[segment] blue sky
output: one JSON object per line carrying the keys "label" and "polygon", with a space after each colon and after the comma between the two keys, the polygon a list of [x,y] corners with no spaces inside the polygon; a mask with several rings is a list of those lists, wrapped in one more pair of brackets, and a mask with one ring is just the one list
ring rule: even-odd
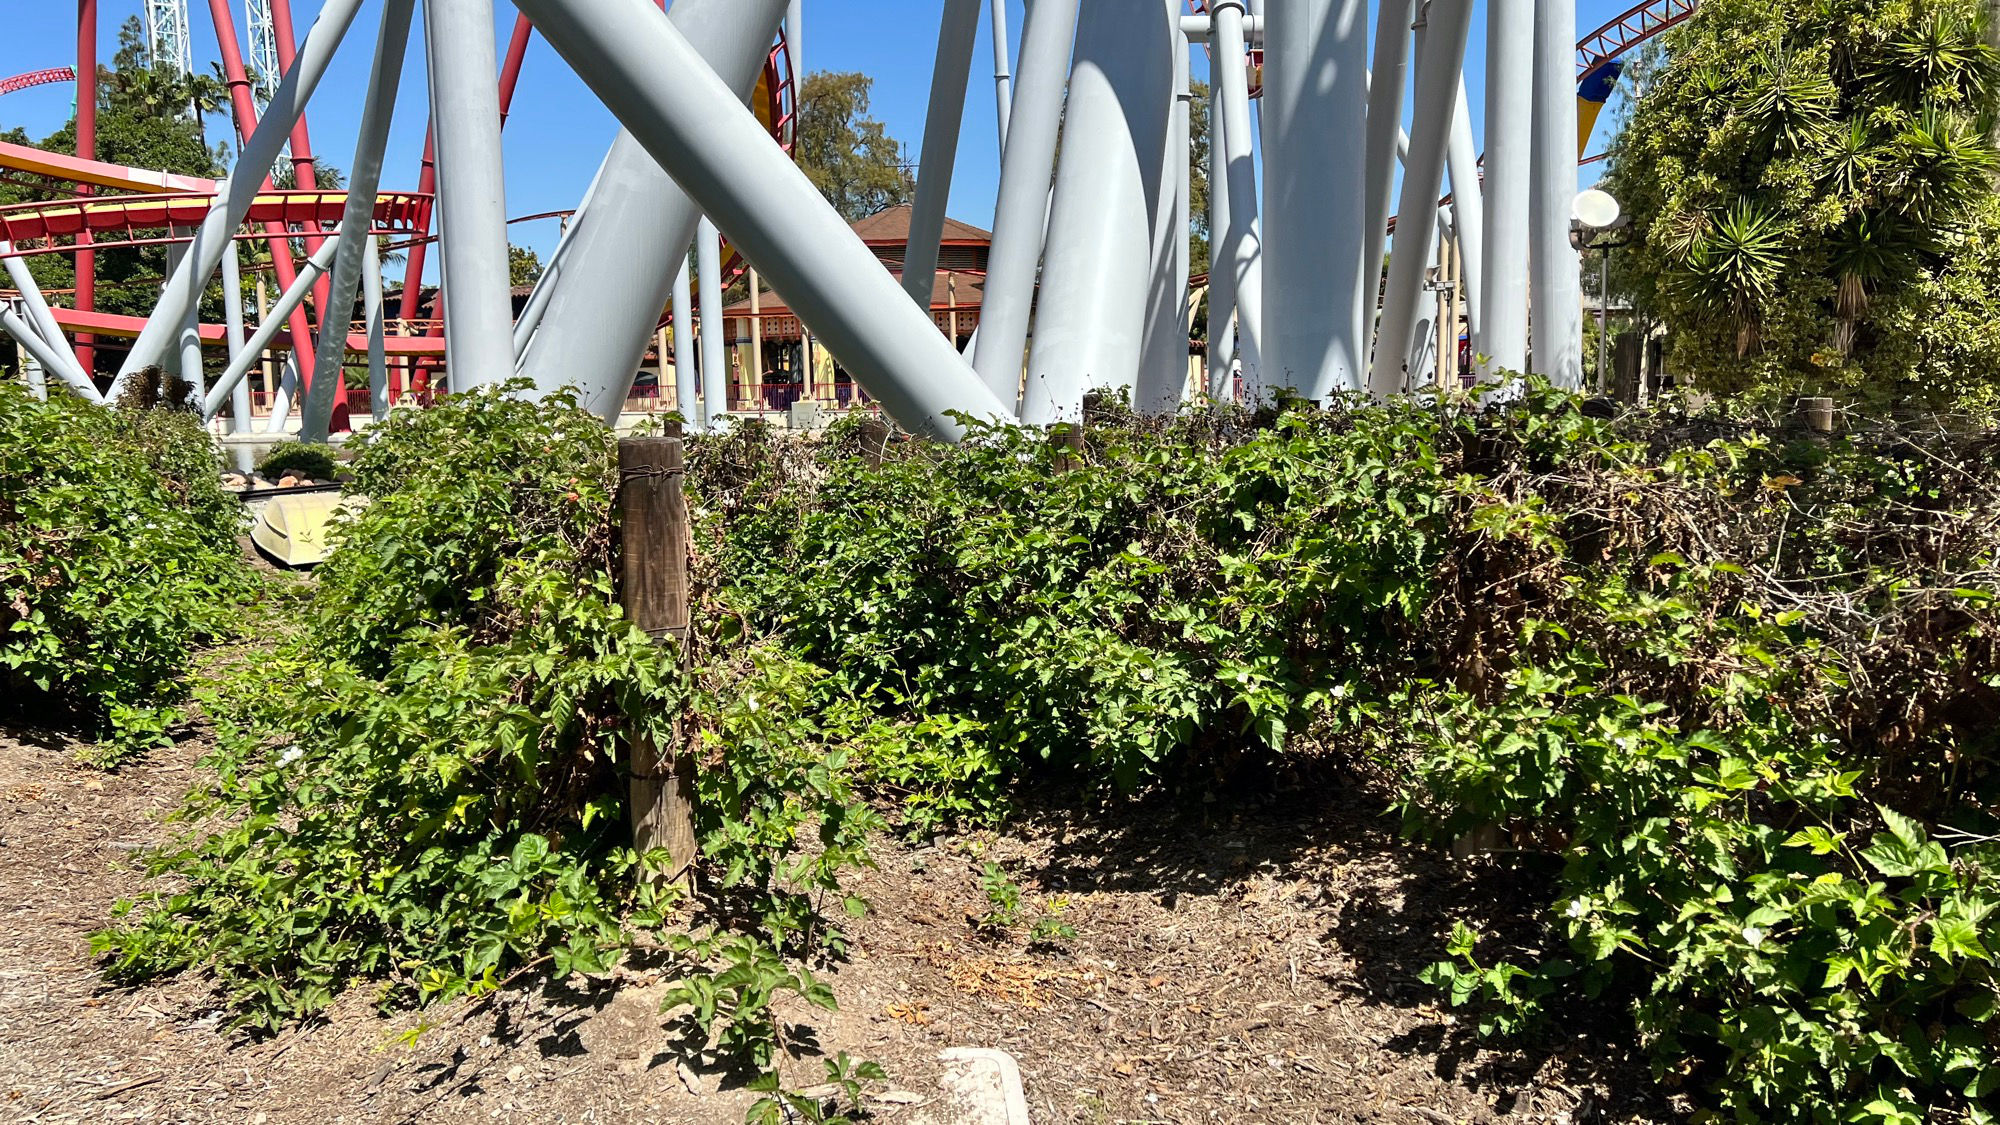
{"label": "blue sky", "polygon": [[[537,38],[530,52],[504,138],[509,215],[520,216],[574,207],[617,129],[614,121],[552,51]],[[807,66],[813,70],[859,70],[875,77],[874,112],[914,154],[921,140],[940,0],[805,0]],[[978,226],[989,226],[999,165],[989,42],[983,20],[953,186],[950,214]],[[348,166],[379,7],[368,4],[344,43],[308,112],[315,153]],[[8,31],[0,58],[0,77],[74,60],[74,4],[9,0]],[[421,153],[425,117],[420,31],[414,40],[389,151],[385,187],[414,187]],[[71,114],[73,87],[49,86],[0,97],[0,129],[20,125],[35,137],[55,131]],[[1482,114],[1484,3],[1478,5],[1466,68],[1475,120]],[[142,10],[141,0],[99,0],[103,59],[114,51],[119,23]],[[191,0],[197,66],[205,70],[218,57],[205,2]],[[1578,0],[1578,26],[1584,34],[1625,11],[1630,0]],[[513,240],[547,254],[558,236],[554,220],[511,227]],[[500,0],[496,17],[501,50],[514,21],[512,6]],[[301,34],[319,9],[318,0],[293,0]],[[1022,1],[1009,0],[1013,45],[1018,48]],[[211,139],[229,138],[229,122],[219,115],[210,120]],[[1195,75],[1205,77],[1205,60],[1196,52]],[[233,0],[240,32],[245,27],[240,0]]]}

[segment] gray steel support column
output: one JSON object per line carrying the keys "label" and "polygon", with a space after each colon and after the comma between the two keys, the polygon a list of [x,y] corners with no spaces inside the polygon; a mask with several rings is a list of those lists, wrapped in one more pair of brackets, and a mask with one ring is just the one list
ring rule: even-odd
{"label": "gray steel support column", "polygon": [[1133,402],[1144,413],[1170,413],[1180,405],[1186,388],[1189,330],[1186,298],[1189,279],[1189,168],[1191,128],[1189,42],[1177,26],[1180,0],[1165,0],[1170,22],[1170,49],[1173,53],[1173,92],[1152,227],[1152,257],[1143,352]]}
{"label": "gray steel support column", "polygon": [[492,0],[423,0],[437,178],[441,268],[445,276],[442,297],[449,384],[457,392],[512,378],[515,368],[512,350],[512,315],[499,111],[494,76],[497,68]]}
{"label": "gray steel support column", "polygon": [[1365,0],[1268,0],[1263,107],[1263,293],[1266,299],[1261,336],[1261,362],[1267,383],[1288,386],[1316,400],[1362,387],[1368,358],[1367,313],[1372,313],[1375,274],[1364,267],[1364,224],[1369,185],[1365,160],[1354,160],[1351,145],[1368,132],[1368,6]]}
{"label": "gray steel support column", "polygon": [[[161,363],[164,369],[194,385],[196,400],[203,398],[198,313],[198,304],[184,314],[173,344]],[[184,257],[190,252],[190,243],[169,243],[166,247],[166,272],[171,275]],[[168,234],[175,235],[179,230],[169,225]]]}
{"label": "gray steel support column", "polygon": [[[610,423],[618,417],[672,290],[677,264],[669,248],[691,245],[700,211],[630,130],[621,130],[602,162],[590,190],[566,232],[560,251],[561,272],[553,281],[541,321],[523,354],[520,369],[543,395],[572,384],[581,390],[580,405]],[[735,95],[750,96],[786,9],[786,0],[674,0],[667,18],[702,55]],[[693,426],[698,420],[690,407],[685,420]]]}
{"label": "gray steel support column", "polygon": [[544,269],[514,325],[512,340],[518,370],[538,330],[555,291],[555,284],[561,273],[559,264],[553,259]]}
{"label": "gray steel support column", "polygon": [[1139,375],[1153,257],[1152,239],[1172,95],[1174,30],[1161,0],[1084,0],[1076,37],[1062,147],[1049,226],[1041,293],[1032,340],[1021,419],[1031,425],[1080,420],[1084,391],[1098,387],[1131,391]]}
{"label": "gray steel support column", "polygon": [[31,397],[38,401],[46,401],[48,396],[46,373],[45,369],[32,351],[22,348],[20,352],[21,374]]}
{"label": "gray steel support column", "polygon": [[973,362],[980,378],[998,400],[1011,408],[1017,401],[1048,217],[1049,195],[1078,13],[1078,0],[1037,0],[1026,11],[1008,138],[1003,154],[988,272],[981,304],[980,329]]}
{"label": "gray steel support column", "polygon": [[1470,339],[1479,340],[1483,319],[1484,211],[1478,159],[1472,128],[1466,87],[1461,73],[1458,83],[1447,161],[1453,201],[1453,226],[1457,234],[1459,265],[1463,280],[1467,327]]}
{"label": "gray steel support column", "polygon": [[1012,99],[1012,82],[1008,20],[1006,0],[990,0],[991,35],[994,58],[994,69],[999,149],[1004,153],[1009,130]]}
{"label": "gray steel support column", "polygon": [[1006,419],[1013,413],[979,382],[924,311],[915,309],[874,255],[689,42],[649,0],[517,0],[517,5],[593,91],[786,298],[796,313],[900,424],[917,434],[955,440],[965,431],[951,413]]}
{"label": "gray steel support column", "polygon": [[1418,323],[1423,316],[1424,282],[1455,107],[1455,96],[1471,19],[1471,0],[1430,0],[1415,75],[1415,114],[1410,132],[1411,143],[1398,206],[1398,223],[1392,244],[1388,280],[1369,379],[1369,391],[1379,400],[1403,391]]}
{"label": "gray steel support column", "polygon": [[[226,248],[221,265],[221,283],[225,322],[226,354],[225,368],[243,353],[246,337],[240,273],[240,258],[236,242],[232,239]],[[252,417],[251,387],[247,379],[238,382],[231,392],[230,402],[233,433],[248,432]]]}
{"label": "gray steel support column", "polygon": [[728,408],[729,375],[725,349],[726,319],[722,313],[721,258],[718,230],[704,215],[699,221],[695,240],[699,289],[700,327],[700,367],[702,390],[701,428],[705,431],[720,430]]}
{"label": "gray steel support column", "polygon": [[198,401],[203,396],[205,380],[203,366],[203,355],[199,332],[198,305],[188,311],[183,321],[178,343],[179,357],[177,365],[180,376],[191,385],[193,394]]}
{"label": "gray steel support column", "polygon": [[804,52],[805,30],[803,15],[803,0],[788,0],[785,22],[787,52],[794,71],[795,95],[802,93],[806,73]]}
{"label": "gray steel support column", "polygon": [[[81,373],[81,364],[53,314],[26,261],[19,257],[9,256],[4,258],[5,272],[15,288],[19,291],[26,322],[59,357],[66,357],[68,363],[50,368],[60,370],[65,367]],[[0,241],[0,254],[11,255],[14,249],[12,242]]]}
{"label": "gray steel support column", "polygon": [[1249,100],[1243,0],[1221,0],[1212,7],[1214,92],[1220,102],[1225,129],[1222,137],[1230,199],[1230,225],[1226,232],[1211,235],[1220,239],[1219,249],[1212,253],[1211,271],[1228,270],[1233,286],[1244,395],[1253,400],[1262,397],[1266,383],[1261,369],[1263,312],[1262,239]]}
{"label": "gray steel support column", "polygon": [[1210,265],[1208,295],[1207,337],[1208,391],[1211,402],[1233,401],[1232,370],[1236,353],[1233,322],[1235,316],[1234,287],[1230,270],[1218,268],[1217,258],[1222,239],[1231,221],[1226,158],[1223,143],[1227,123],[1212,85],[1209,107],[1210,122],[1209,195]]}
{"label": "gray steel support column", "polygon": [[290,410],[300,382],[297,352],[288,354],[282,367],[278,390],[274,397],[272,406],[262,430],[267,433],[282,434],[289,419]]}
{"label": "gray steel support column", "polygon": [[980,0],[945,0],[935,59],[902,280],[904,291],[929,315],[941,239],[945,222],[979,21]]}
{"label": "gray steel support column", "polygon": [[699,391],[699,371],[694,357],[695,345],[694,317],[687,249],[683,248],[678,257],[679,268],[674,278],[671,295],[673,315],[673,357],[676,379],[677,409],[689,430],[700,429],[701,415],[697,406]]}
{"label": "gray steel support column", "polygon": [[1558,387],[1576,389],[1582,385],[1581,258],[1570,243],[1571,219],[1577,188],[1578,157],[1574,51],[1576,14],[1573,0],[1537,0],[1535,6],[1530,208],[1530,304],[1532,311],[1532,369]]}
{"label": "gray steel support column", "polygon": [[[1402,129],[1403,102],[1407,86],[1413,24],[1419,0],[1380,0],[1368,97],[1365,152],[1367,187],[1361,266],[1369,287],[1379,287],[1388,240],[1388,222],[1399,160],[1407,147]],[[1375,311],[1371,294],[1364,323],[1372,322]]]}
{"label": "gray steel support column", "polygon": [[[242,223],[358,9],[362,0],[327,0],[250,138],[241,148],[235,168],[195,234],[190,251],[163,286],[161,298],[121,366],[111,397],[115,398],[127,378],[141,368],[160,363],[176,339],[189,310],[198,306],[209,279],[215,274],[232,235]],[[493,80],[490,67],[485,80],[490,89]]]}
{"label": "gray steel support column", "polygon": [[39,362],[45,371],[52,372],[88,400],[101,405],[105,400],[85,376],[73,357],[66,360],[55,347],[43,338],[11,302],[0,302],[0,327],[13,337],[23,350]]}
{"label": "gray steel support column", "polygon": [[361,280],[368,341],[368,363],[371,416],[378,421],[386,417],[389,409],[386,349],[386,328],[379,244],[375,235],[369,234],[366,240],[365,262]]}
{"label": "gray steel support column", "polygon": [[1488,0],[1485,193],[1485,245],[1481,276],[1482,312],[1481,337],[1475,344],[1475,353],[1483,357],[1480,377],[1490,379],[1501,372],[1524,373],[1527,363],[1530,238],[1528,217],[1531,178],[1532,82],[1534,47],[1534,0]]}
{"label": "gray steel support column", "polygon": [[[234,388],[260,361],[263,353],[279,332],[283,330],[291,314],[312,290],[321,275],[329,269],[344,238],[336,234],[326,238],[319,249],[301,265],[294,281],[275,302],[225,371],[207,392],[203,404],[203,417],[212,419],[229,399]],[[344,324],[327,320],[322,326],[322,334],[338,333],[345,339]],[[280,400],[289,413],[289,396],[281,392]],[[295,375],[287,374],[288,386],[295,381]],[[274,404],[273,417],[281,416]]]}
{"label": "gray steel support column", "polygon": [[337,387],[347,348],[346,327],[360,289],[364,271],[380,271],[369,238],[388,136],[392,125],[414,9],[414,0],[384,0],[379,32],[361,118],[340,227],[341,249],[334,261],[326,307],[320,311],[321,327],[312,369],[316,374],[307,391],[300,437],[305,442],[324,442],[328,436]]}

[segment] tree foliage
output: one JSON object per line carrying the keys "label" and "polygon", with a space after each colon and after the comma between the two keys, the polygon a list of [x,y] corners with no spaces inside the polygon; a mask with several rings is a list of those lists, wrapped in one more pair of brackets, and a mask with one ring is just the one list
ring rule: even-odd
{"label": "tree foliage", "polygon": [[533,286],[540,280],[544,266],[535,250],[510,244],[508,248],[509,282],[512,287],[517,288]]}
{"label": "tree foliage", "polygon": [[1997,160],[1984,131],[2000,105],[2000,61],[1981,39],[1981,5],[1972,0],[1713,0],[1675,32],[1617,142],[1606,186],[1634,216],[1637,244],[1619,256],[1622,289],[1671,330],[1673,365],[1705,387],[1726,392],[1837,394],[1878,405],[1989,402],[2000,395],[2000,310],[1988,294],[1999,288],[2000,213],[1990,191]]}
{"label": "tree foliage", "polygon": [[859,72],[816,72],[807,77],[798,98],[797,159],[811,181],[850,223],[912,199],[915,183],[908,156],[901,142],[890,136],[882,122],[868,116],[873,79]]}

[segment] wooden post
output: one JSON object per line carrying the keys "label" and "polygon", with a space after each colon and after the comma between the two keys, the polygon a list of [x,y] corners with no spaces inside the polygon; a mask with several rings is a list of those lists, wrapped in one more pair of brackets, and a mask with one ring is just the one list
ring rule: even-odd
{"label": "wooden post", "polygon": [[[620,598],[629,619],[657,641],[671,639],[684,661],[691,617],[689,562],[692,532],[684,494],[684,455],[680,422],[667,422],[664,437],[619,440],[621,537],[620,544]],[[671,858],[670,869],[659,876],[668,881],[687,882],[697,855],[693,813],[695,791],[694,758],[676,722],[676,743],[664,756],[653,740],[634,733],[629,751],[629,808],[635,850],[641,853],[664,847]]]}
{"label": "wooden post", "polygon": [[1084,426],[1080,423],[1058,423],[1050,428],[1048,435],[1049,444],[1056,450],[1054,461],[1054,472],[1065,473],[1074,471],[1081,466],[1085,447]]}
{"label": "wooden post", "polygon": [[870,469],[879,469],[884,461],[890,430],[888,423],[882,419],[868,416],[860,421],[858,431],[861,443],[861,456]]}
{"label": "wooden post", "polygon": [[1643,361],[1644,342],[1637,331],[1626,331],[1616,337],[1613,348],[1615,378],[1610,385],[1617,401],[1629,405],[1643,405],[1645,400]]}
{"label": "wooden post", "polygon": [[1834,433],[1836,418],[1833,398],[1828,397],[1809,397],[1798,399],[1795,417],[1808,429],[1818,433],[1829,434]]}

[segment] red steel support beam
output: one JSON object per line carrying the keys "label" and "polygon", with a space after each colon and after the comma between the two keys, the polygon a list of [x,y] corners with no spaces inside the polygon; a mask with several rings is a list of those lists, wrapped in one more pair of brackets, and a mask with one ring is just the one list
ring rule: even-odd
{"label": "red steel support beam", "polygon": [[[97,40],[98,27],[97,0],[78,0],[76,73],[78,77],[76,135],[76,154],[79,159],[94,161],[96,157]],[[78,251],[75,260],[75,307],[82,312],[94,311],[94,252],[86,249]],[[75,341],[75,355],[86,375],[94,375],[94,337],[80,334]],[[78,246],[89,245],[89,234],[87,230],[77,237]],[[79,194],[91,194],[86,184],[79,187]]]}
{"label": "red steel support beam", "polygon": [[[217,37],[226,81],[231,93],[232,114],[240,141],[246,141],[255,129],[258,117],[228,0],[209,0],[210,13]],[[264,224],[272,256],[274,275],[280,292],[286,289],[296,280],[296,266],[292,258],[288,232],[284,224],[273,222]],[[300,371],[301,385],[310,379],[314,349],[310,324],[302,307],[296,307],[287,322]],[[266,176],[263,187],[270,188],[270,178]],[[327,315],[322,307],[322,319]]]}

